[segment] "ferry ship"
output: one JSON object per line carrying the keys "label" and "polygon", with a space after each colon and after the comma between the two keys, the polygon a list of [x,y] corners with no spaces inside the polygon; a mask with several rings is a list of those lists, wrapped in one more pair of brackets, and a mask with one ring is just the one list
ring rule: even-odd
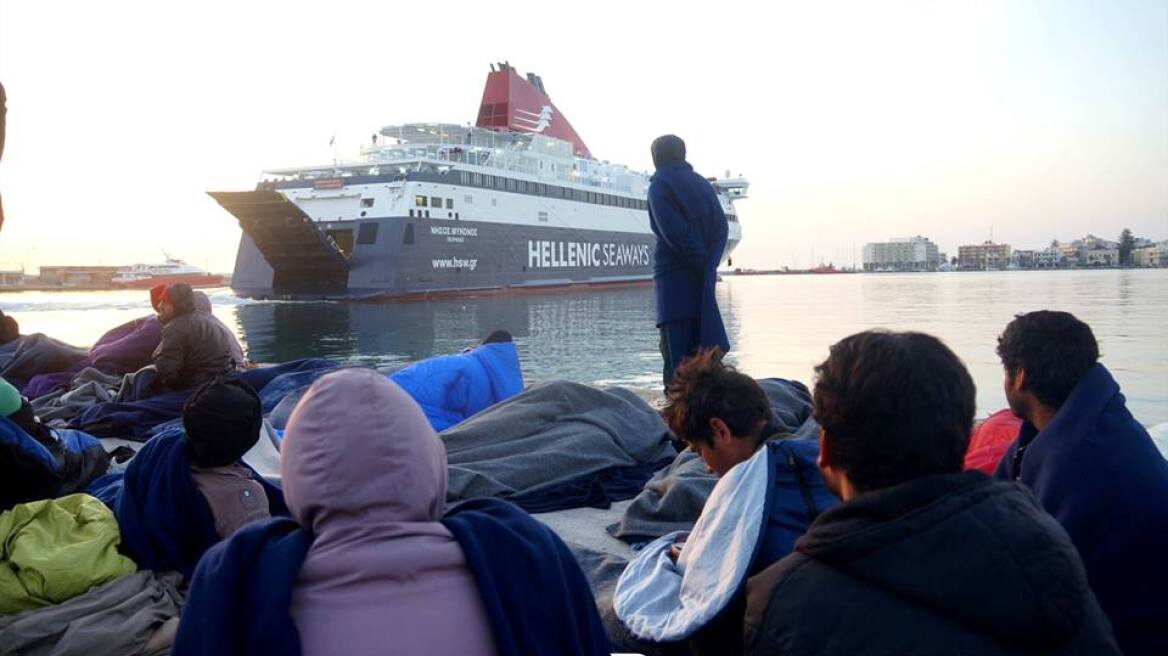
{"label": "ferry ship", "polygon": [[113,289],[148,289],[159,284],[173,284],[184,283],[194,287],[215,287],[222,286],[224,282],[223,276],[212,274],[200,268],[187,264],[181,260],[169,257],[163,264],[137,264],[119,270],[109,283]]}
{"label": "ferry ship", "polygon": [[[254,191],[208,193],[237,219],[243,231],[231,283],[234,291],[242,297],[298,300],[331,299],[377,300],[589,285],[639,284],[651,279],[654,237],[650,230],[646,196],[650,175],[594,158],[583,140],[551,100],[539,75],[521,76],[509,63],[491,65],[475,125],[422,123],[388,126],[373,135],[356,160],[320,166],[267,170]],[[727,174],[724,179],[711,178],[729,221],[729,240],[722,259],[726,262],[742,236],[734,202],[747,196],[748,180]]]}

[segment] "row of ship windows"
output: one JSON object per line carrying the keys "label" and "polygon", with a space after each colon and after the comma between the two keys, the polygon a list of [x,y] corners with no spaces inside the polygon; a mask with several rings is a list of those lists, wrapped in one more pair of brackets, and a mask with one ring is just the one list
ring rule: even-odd
{"label": "row of ship windows", "polygon": [[[415,206],[419,208],[424,208],[428,207],[441,209],[452,210],[454,206],[454,199],[450,198],[434,197],[428,197],[424,195],[415,195],[414,200]],[[362,198],[361,203],[362,207],[372,207],[373,203],[373,198]],[[733,214],[728,214],[727,218],[730,223],[736,223],[738,220],[737,216]],[[473,196],[465,195],[463,201],[467,204],[473,204]],[[547,213],[541,211],[539,214],[539,220],[543,222],[547,221]],[[448,212],[448,218],[458,218],[457,213],[452,215]],[[417,214],[418,217],[423,217],[423,211],[418,209]],[[425,219],[430,217],[428,209],[424,214]],[[414,209],[409,212],[411,217],[415,216]],[[492,198],[492,205],[496,204],[496,199]],[[638,201],[643,204],[645,201]],[[602,197],[607,195],[600,194]]]}
{"label": "row of ship windows", "polygon": [[540,183],[466,171],[459,171],[460,180],[463,185],[555,198],[565,199],[600,205],[640,210],[647,210],[646,200]]}
{"label": "row of ship windows", "polygon": [[[429,199],[429,207],[434,208],[442,208],[445,203],[445,209],[453,209],[454,199],[451,198],[431,197]],[[415,207],[427,207],[427,197],[423,195],[418,195],[414,197]],[[467,197],[468,203],[470,197]]]}

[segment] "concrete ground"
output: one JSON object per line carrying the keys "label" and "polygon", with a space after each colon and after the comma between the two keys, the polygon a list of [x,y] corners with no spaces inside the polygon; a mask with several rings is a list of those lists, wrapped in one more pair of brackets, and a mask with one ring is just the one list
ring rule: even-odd
{"label": "concrete ground", "polygon": [[569,545],[584,547],[593,551],[614,555],[629,559],[635,554],[627,544],[610,536],[606,530],[607,526],[618,522],[633,500],[614,503],[609,509],[579,508],[532,515],[551,528]]}

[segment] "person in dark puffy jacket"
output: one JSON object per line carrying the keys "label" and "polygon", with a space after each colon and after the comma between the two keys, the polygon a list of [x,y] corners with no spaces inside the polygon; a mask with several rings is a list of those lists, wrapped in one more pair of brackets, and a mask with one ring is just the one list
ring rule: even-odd
{"label": "person in dark puffy jacket", "polygon": [[166,390],[182,390],[194,388],[221,375],[239,370],[244,363],[238,360],[242,351],[235,342],[234,336],[214,317],[198,311],[193,290],[186,283],[168,286],[158,297],[157,307],[159,318],[164,325],[160,344],[153,353],[152,360],[158,374],[157,387]]}
{"label": "person in dark puffy jacket", "polygon": [[828,359],[817,367],[813,414],[821,426],[819,467],[827,484],[845,503],[821,514],[797,543],[795,551],[748,581],[744,639],[748,655],[862,656],[867,654],[1058,655],[1108,656],[1120,654],[1109,623],[1087,583],[1085,569],[1067,534],[1022,485],[995,480],[978,471],[961,471],[975,410],[975,387],[963,363],[937,338],[918,333],[865,332],[848,337],[832,347]]}

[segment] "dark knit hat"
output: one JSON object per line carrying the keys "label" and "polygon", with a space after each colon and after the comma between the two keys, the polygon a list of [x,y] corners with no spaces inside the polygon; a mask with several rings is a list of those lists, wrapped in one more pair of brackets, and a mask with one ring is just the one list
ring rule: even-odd
{"label": "dark knit hat", "polygon": [[236,378],[221,377],[204,384],[195,391],[184,404],[182,417],[185,430],[188,457],[194,465],[205,468],[225,466],[237,461],[256,444],[263,421],[261,403],[257,393],[249,384]]}
{"label": "dark knit hat", "polygon": [[513,342],[513,337],[507,330],[495,330],[483,340],[483,344],[502,343]]}
{"label": "dark knit hat", "polygon": [[651,152],[655,168],[659,168],[668,164],[679,162],[684,162],[686,158],[686,147],[684,141],[675,135],[670,134],[661,136],[654,141],[651,146]]}

